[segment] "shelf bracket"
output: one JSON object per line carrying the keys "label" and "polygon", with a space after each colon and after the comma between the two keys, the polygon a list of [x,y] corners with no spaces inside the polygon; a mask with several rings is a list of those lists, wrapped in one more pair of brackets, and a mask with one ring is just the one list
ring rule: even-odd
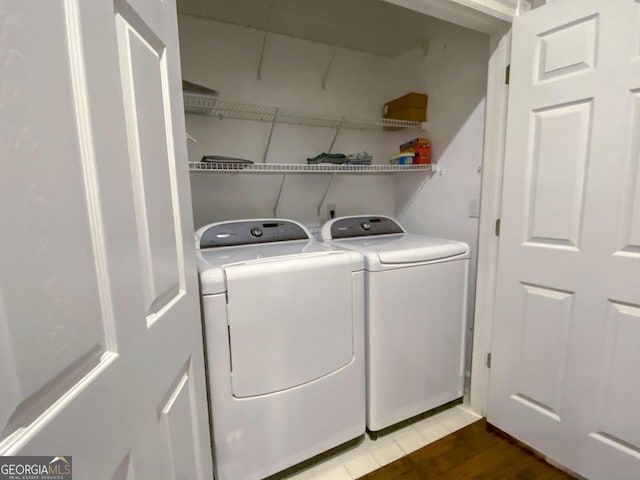
{"label": "shelf bracket", "polygon": [[334,45],[332,52],[328,65],[322,77],[322,85],[321,83],[322,90],[326,90],[326,82],[328,78],[331,68],[333,64],[334,59],[337,49],[336,45],[335,47]]}
{"label": "shelf bracket", "polygon": [[287,176],[286,172],[282,177],[276,200],[273,210],[273,217],[276,218],[277,216],[277,209],[279,205],[281,196],[285,182]]}
{"label": "shelf bracket", "polygon": [[336,176],[336,173],[333,173],[329,181],[317,208],[317,216],[320,217],[321,215],[321,208],[325,201],[332,184]]}
{"label": "shelf bracket", "polygon": [[266,28],[264,32],[261,50],[259,62],[257,70],[257,79],[260,80],[262,79],[262,69],[265,51],[267,39],[271,24],[271,19],[273,4],[272,2],[269,6]]}
{"label": "shelf bracket", "polygon": [[429,40],[425,40],[420,42],[420,46],[422,54],[422,57],[426,57],[428,55],[430,47],[430,42]]}
{"label": "shelf bracket", "polygon": [[337,138],[340,132],[344,122],[345,118],[344,114],[336,129],[336,131],[333,138],[328,150],[328,153],[331,153],[334,146]]}
{"label": "shelf bracket", "polygon": [[278,106],[277,108],[276,106],[274,116],[272,121],[268,138],[263,157],[262,163],[266,163],[266,161],[271,142],[274,129],[276,122],[277,124],[277,119],[279,111],[279,110]]}

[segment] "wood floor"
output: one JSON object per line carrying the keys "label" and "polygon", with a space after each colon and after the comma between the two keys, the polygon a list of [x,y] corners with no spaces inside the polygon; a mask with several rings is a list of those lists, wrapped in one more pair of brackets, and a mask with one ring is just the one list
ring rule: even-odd
{"label": "wood floor", "polygon": [[575,478],[552,466],[499,431],[488,425],[484,419],[472,424],[365,476],[360,480],[461,480],[465,479],[510,480],[562,480]]}

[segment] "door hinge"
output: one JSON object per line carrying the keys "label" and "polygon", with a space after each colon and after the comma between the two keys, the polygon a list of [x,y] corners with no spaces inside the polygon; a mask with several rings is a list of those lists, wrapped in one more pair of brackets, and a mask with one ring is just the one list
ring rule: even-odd
{"label": "door hinge", "polygon": [[492,354],[488,352],[486,360],[486,364],[487,368],[491,369]]}
{"label": "door hinge", "polygon": [[495,235],[499,237],[500,236],[501,220],[499,217],[495,222]]}
{"label": "door hinge", "polygon": [[505,71],[505,84],[508,85],[509,85],[510,81],[510,64],[506,66]]}

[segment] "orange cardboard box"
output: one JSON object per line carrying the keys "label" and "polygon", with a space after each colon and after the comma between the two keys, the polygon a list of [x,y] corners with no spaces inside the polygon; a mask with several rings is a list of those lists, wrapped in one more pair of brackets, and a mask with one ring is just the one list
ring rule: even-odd
{"label": "orange cardboard box", "polygon": [[431,164],[431,150],[430,146],[414,146],[412,147],[403,149],[402,152],[412,152],[415,154],[413,164]]}
{"label": "orange cardboard box", "polygon": [[429,139],[422,137],[418,137],[414,139],[404,143],[400,145],[400,150],[401,150],[415,146],[430,146],[430,142]]}
{"label": "orange cardboard box", "polygon": [[424,122],[427,118],[426,114],[427,110],[428,97],[426,94],[414,93],[410,93],[403,96],[385,103],[383,111],[384,118]]}

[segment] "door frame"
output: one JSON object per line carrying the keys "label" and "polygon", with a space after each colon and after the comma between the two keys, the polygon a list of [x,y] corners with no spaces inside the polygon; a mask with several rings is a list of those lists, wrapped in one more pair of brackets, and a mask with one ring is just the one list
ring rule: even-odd
{"label": "door frame", "polygon": [[[487,97],[486,106],[483,160],[481,186],[476,285],[470,395],[465,401],[473,410],[486,417],[490,383],[490,354],[492,349],[494,318],[495,294],[498,265],[498,255],[499,241],[497,220],[501,218],[501,211],[508,105],[508,86],[506,82],[506,71],[510,63],[511,51],[511,27],[500,32],[491,34],[490,39],[491,54],[488,65]],[[517,0],[514,16],[518,16],[531,10],[545,5],[555,0]]]}
{"label": "door frame", "polygon": [[501,210],[508,102],[508,88],[506,74],[511,54],[511,29],[490,36],[490,48],[491,54],[488,65],[487,91],[483,159],[482,167],[476,279],[476,293],[474,317],[471,376],[471,386],[467,402],[473,410],[486,418],[490,376],[490,355],[493,337],[495,291],[497,274],[499,241],[497,220],[501,217]]}
{"label": "door frame", "polygon": [[[498,264],[499,237],[496,233],[497,227],[496,222],[501,216],[504,162],[508,106],[508,86],[506,82],[506,70],[510,63],[511,51],[511,28],[500,33],[492,34],[490,40],[491,55],[488,65],[487,95],[480,205],[478,259],[476,283],[476,300],[474,316],[473,346],[470,397],[466,402],[474,410],[486,418],[490,383],[490,354],[492,349],[494,318],[495,294]],[[536,8],[541,7],[555,0],[518,0],[513,16],[517,16]]]}

